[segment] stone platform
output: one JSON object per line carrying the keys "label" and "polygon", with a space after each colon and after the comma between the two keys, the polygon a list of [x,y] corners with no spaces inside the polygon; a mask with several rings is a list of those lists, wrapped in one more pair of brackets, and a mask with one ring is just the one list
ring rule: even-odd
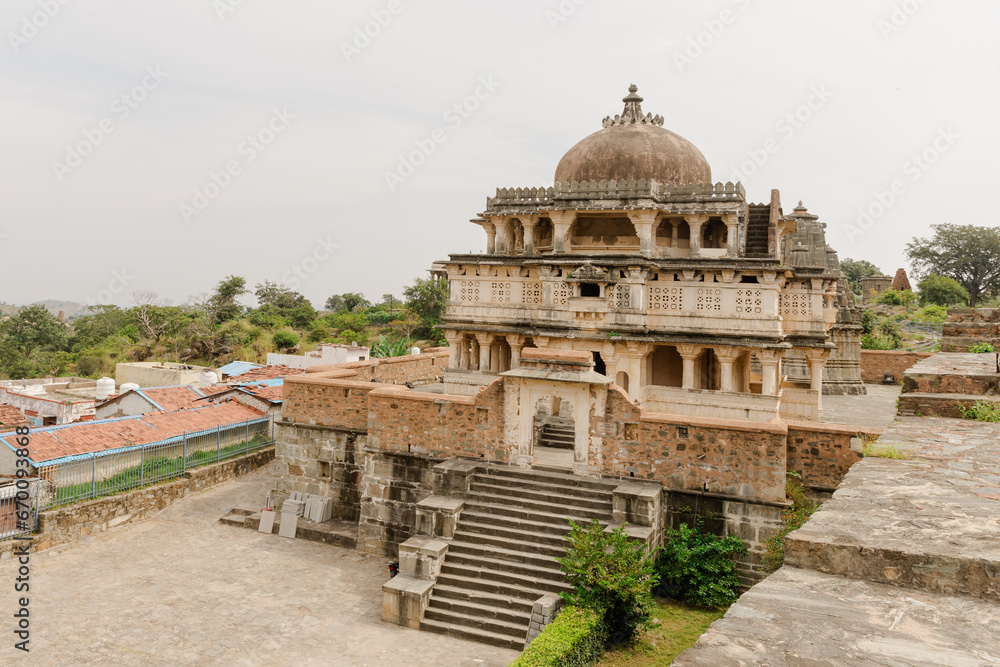
{"label": "stone platform", "polygon": [[901,415],[961,418],[963,409],[979,401],[1000,402],[1000,373],[997,373],[995,354],[947,353],[938,353],[916,364],[904,372],[902,393],[899,399],[898,410]]}
{"label": "stone platform", "polygon": [[[299,516],[296,531],[296,539],[300,539],[352,549],[356,548],[357,542],[358,524],[344,521],[333,521],[318,523]],[[220,524],[249,528],[256,531],[260,525],[261,513],[256,511],[234,508],[229,514],[219,519]],[[278,534],[280,526],[281,512],[276,512],[272,534]]]}

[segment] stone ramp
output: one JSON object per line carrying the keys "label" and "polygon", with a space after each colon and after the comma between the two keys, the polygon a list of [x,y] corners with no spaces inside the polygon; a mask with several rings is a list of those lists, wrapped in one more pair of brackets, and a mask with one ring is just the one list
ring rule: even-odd
{"label": "stone ramp", "polygon": [[787,537],[785,561],[788,565],[946,594],[964,594],[1000,602],[1000,424],[944,419],[899,417],[878,440],[878,446],[892,446],[912,457],[908,460],[867,458],[852,468],[831,500],[804,526]]}
{"label": "stone ramp", "polygon": [[1000,664],[1000,605],[964,596],[944,596],[882,584],[875,584],[786,566],[745,594],[695,644],[672,662],[675,667],[782,666],[866,667],[877,666],[908,667],[980,667]]}

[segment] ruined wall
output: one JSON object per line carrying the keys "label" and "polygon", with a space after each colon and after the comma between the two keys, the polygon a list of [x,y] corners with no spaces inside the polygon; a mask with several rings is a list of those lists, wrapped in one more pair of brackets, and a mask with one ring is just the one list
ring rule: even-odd
{"label": "ruined wall", "polygon": [[800,473],[806,485],[822,487],[837,487],[851,466],[862,458],[862,440],[866,435],[876,439],[881,430],[831,424],[822,424],[807,422],[788,422],[787,453],[787,470]]}
{"label": "ruined wall", "polygon": [[514,453],[507,450],[502,441],[503,421],[503,383],[498,380],[474,397],[434,394],[390,388],[377,389],[369,394],[370,419],[368,428],[370,449],[384,452],[409,453],[441,459],[456,457],[477,458],[486,461],[507,463]]}
{"label": "ruined wall", "polygon": [[645,413],[617,386],[609,388],[606,418],[594,426],[604,435],[598,451],[591,451],[591,467],[606,475],[655,480],[669,488],[711,492],[739,498],[784,502],[786,428],[779,424],[738,422]]}
{"label": "ruined wall", "polygon": [[948,318],[943,326],[941,348],[941,352],[968,352],[969,346],[985,343],[993,345],[995,349],[1000,350],[1000,309],[984,309],[956,308],[948,310]]}
{"label": "ruined wall", "polygon": [[356,522],[360,514],[362,468],[364,464],[365,435],[345,430],[285,422],[276,422],[275,485],[272,494],[272,505],[278,509],[293,491],[323,496],[333,500],[335,518]]}
{"label": "ruined wall", "polygon": [[302,379],[310,379],[338,377],[360,381],[375,381],[390,384],[421,383],[438,381],[442,379],[444,370],[448,363],[449,355],[447,348],[434,348],[421,354],[390,358],[380,358],[361,361],[310,367]]}
{"label": "ruined wall", "polygon": [[931,353],[923,353],[900,351],[861,350],[861,366],[862,378],[864,382],[877,384],[882,383],[883,373],[888,372],[894,376],[898,383],[903,377],[903,372],[921,360],[930,357]]}

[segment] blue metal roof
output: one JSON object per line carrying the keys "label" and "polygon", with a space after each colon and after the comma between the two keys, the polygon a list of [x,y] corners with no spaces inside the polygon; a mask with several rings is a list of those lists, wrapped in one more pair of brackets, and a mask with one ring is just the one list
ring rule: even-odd
{"label": "blue metal roof", "polygon": [[218,369],[221,374],[229,376],[234,376],[239,375],[254,369],[262,367],[262,365],[250,362],[242,361],[234,361]]}

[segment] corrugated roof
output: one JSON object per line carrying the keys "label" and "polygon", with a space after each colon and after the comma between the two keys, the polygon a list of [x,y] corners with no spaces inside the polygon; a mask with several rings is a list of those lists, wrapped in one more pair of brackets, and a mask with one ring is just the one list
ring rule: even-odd
{"label": "corrugated roof", "polygon": [[[168,440],[185,434],[211,430],[220,425],[224,426],[262,418],[264,414],[260,411],[235,401],[226,402],[170,412],[156,412],[138,416],[118,418],[33,429],[30,436],[29,458],[34,464],[49,463],[67,457],[124,448]],[[15,435],[9,432],[0,435],[0,442],[12,449],[16,448]]]}
{"label": "corrugated roof", "polygon": [[192,406],[197,399],[204,397],[204,393],[190,385],[149,388],[144,388],[134,391],[148,400],[155,407],[160,410],[169,412]]}
{"label": "corrugated roof", "polygon": [[241,361],[235,361],[219,368],[218,370],[222,375],[233,376],[242,374],[254,369],[261,367],[261,364],[256,364],[251,362]]}

